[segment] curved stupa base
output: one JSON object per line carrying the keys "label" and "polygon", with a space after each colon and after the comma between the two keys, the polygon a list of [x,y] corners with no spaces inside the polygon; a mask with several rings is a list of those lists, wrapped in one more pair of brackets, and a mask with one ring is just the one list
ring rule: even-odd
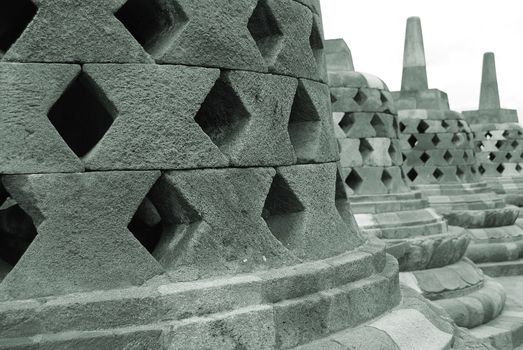
{"label": "curved stupa base", "polygon": [[[450,322],[439,318],[429,304],[408,292],[402,296],[399,288],[397,263],[391,256],[386,254],[382,243],[372,242],[363,245],[351,252],[330,258],[283,268],[254,273],[189,282],[167,283],[161,278],[145,286],[87,293],[79,293],[55,297],[0,302],[0,349],[31,349],[39,347],[89,349],[289,349],[343,332],[360,335],[373,327],[400,345],[409,341],[429,341],[399,331],[393,326],[399,324],[413,331],[420,325],[434,343],[430,349],[448,349],[456,340],[456,330]],[[363,342],[357,349],[369,349]]]}

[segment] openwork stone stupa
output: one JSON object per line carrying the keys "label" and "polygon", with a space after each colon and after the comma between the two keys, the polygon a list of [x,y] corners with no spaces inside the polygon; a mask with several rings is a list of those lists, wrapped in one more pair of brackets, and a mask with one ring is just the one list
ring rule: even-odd
{"label": "openwork stone stupa", "polygon": [[333,105],[333,117],[340,150],[341,177],[347,189],[356,221],[365,234],[379,237],[388,244],[390,252],[397,257],[400,265],[400,280],[416,289],[426,297],[449,312],[460,326],[475,327],[496,317],[502,311],[505,295],[500,285],[485,277],[479,268],[463,257],[470,240],[464,228],[447,225],[446,221],[430,207],[427,200],[423,198],[420,191],[412,191],[403,179],[401,167],[403,163],[398,137],[398,124],[395,104],[387,87],[379,78],[366,73],[355,72],[349,49],[343,40],[328,40],[326,46],[329,80]]}
{"label": "openwork stone stupa", "polygon": [[[478,170],[484,180],[490,185],[493,190],[504,198],[507,203],[520,207],[520,214],[523,203],[523,129],[518,123],[518,116],[516,110],[501,108],[498,86],[494,53],[489,52],[484,54],[479,109],[472,111],[464,111],[463,115],[469,124],[474,134],[475,149],[478,160]],[[491,274],[496,275],[519,274],[523,273],[523,265],[520,260],[523,256],[523,230],[507,230],[505,234],[491,237],[492,243],[488,252],[483,252],[482,259],[489,262],[484,268]],[[522,219],[518,218],[516,222],[518,226],[522,227]]]}
{"label": "openwork stone stupa", "polygon": [[[500,260],[499,242],[521,236],[523,230],[514,224],[518,216],[518,208],[506,204],[502,196],[496,194],[490,185],[482,180],[477,164],[473,134],[467,122],[460,113],[451,111],[449,107],[447,95],[439,90],[427,89],[426,72],[420,22],[416,17],[408,20],[402,87],[400,92],[395,93],[399,114],[399,126],[402,151],[405,159],[403,167],[406,178],[412,187],[420,190],[426,194],[431,205],[448,220],[450,224],[468,228],[472,241],[466,255],[483,267],[489,268],[482,263]],[[506,253],[502,259],[510,259]]]}
{"label": "openwork stone stupa", "polygon": [[355,227],[341,188],[336,188],[338,152],[334,138],[324,60],[321,17],[317,0],[181,0],[47,1],[11,0],[0,4],[0,106],[0,172],[1,176],[0,239],[0,349],[288,349],[303,345],[325,349],[342,344],[361,350],[377,344],[388,349],[406,349],[415,344],[428,349],[466,349],[480,346],[410,289],[399,290],[397,261],[385,253],[385,244],[364,238]]}

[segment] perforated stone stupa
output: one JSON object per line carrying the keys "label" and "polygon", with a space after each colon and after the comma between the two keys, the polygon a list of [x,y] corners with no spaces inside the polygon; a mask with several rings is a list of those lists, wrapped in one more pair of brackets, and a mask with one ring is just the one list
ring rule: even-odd
{"label": "perforated stone stupa", "polygon": [[379,237],[387,242],[389,249],[399,260],[401,281],[417,290],[453,315],[459,326],[474,327],[491,320],[501,312],[505,295],[500,285],[485,277],[476,266],[464,257],[470,240],[464,228],[447,225],[446,221],[430,207],[427,200],[423,198],[420,191],[411,190],[404,180],[401,171],[402,160],[397,131],[398,124],[395,104],[387,87],[379,78],[366,73],[354,72],[350,51],[343,40],[329,40],[326,44],[329,81],[333,103],[333,117],[340,150],[341,178],[347,189],[356,221],[365,234]]}
{"label": "perforated stone stupa", "polygon": [[[448,97],[444,92],[434,89],[428,89],[420,21],[416,17],[408,20],[403,72],[402,91],[395,93],[399,114],[400,141],[404,159],[403,169],[407,180],[413,188],[419,189],[426,194],[431,205],[448,220],[450,224],[467,228],[473,240],[466,255],[476,262],[483,263],[500,257],[495,243],[523,234],[522,230],[514,224],[518,215],[518,208],[506,204],[502,196],[496,194],[490,185],[481,180],[476,161],[473,134],[467,122],[460,113],[449,110]],[[509,254],[505,254],[504,259],[509,259]]]}
{"label": "perforated stone stupa", "polygon": [[[520,207],[520,214],[523,201],[523,129],[518,123],[518,116],[516,110],[501,108],[498,86],[494,53],[489,52],[484,54],[479,109],[472,111],[464,111],[463,115],[469,124],[474,134],[475,149],[478,160],[478,170],[482,177],[493,189],[497,193],[503,197],[507,203]],[[523,274],[523,264],[521,260],[523,256],[523,231],[510,230],[498,237],[491,237],[494,243],[489,250],[489,255],[483,259],[490,262],[486,267],[488,272],[497,275]],[[523,219],[518,218],[516,222],[519,227],[523,227]]]}
{"label": "perforated stone stupa", "polygon": [[467,123],[460,114],[449,110],[447,95],[438,90],[428,88],[421,31],[419,20],[409,19],[406,43],[402,88],[401,92],[395,93],[399,112],[402,147],[405,159],[404,170],[407,179],[415,188],[419,188],[427,194],[432,206],[446,217],[450,224],[468,227],[473,239],[468,255],[477,262],[486,262],[495,249],[488,245],[501,237],[520,236],[521,230],[514,223],[518,214],[516,208],[506,205],[502,197],[495,194],[492,189],[486,182],[480,181],[480,176],[475,157],[473,135]]}
{"label": "perforated stone stupa", "polygon": [[481,346],[410,289],[399,290],[397,261],[385,253],[384,243],[366,239],[355,227],[342,190],[336,190],[338,151],[334,137],[325,67],[319,2],[312,0],[184,0],[44,1],[12,0],[0,2],[0,141],[0,201],[0,349],[288,349],[304,345],[325,349],[344,344],[358,350],[380,345],[388,349],[406,349],[415,344],[428,349],[466,349]]}

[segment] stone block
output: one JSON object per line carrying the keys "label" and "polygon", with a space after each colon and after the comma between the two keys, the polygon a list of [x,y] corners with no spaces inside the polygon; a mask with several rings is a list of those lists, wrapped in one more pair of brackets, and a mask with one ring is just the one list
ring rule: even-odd
{"label": "stone block", "polygon": [[335,189],[328,185],[336,180],[336,173],[337,167],[335,163],[328,164],[304,165],[277,168],[277,174],[276,179],[286,186],[299,203],[298,216],[301,216],[301,221],[294,224],[292,220],[285,218],[285,210],[279,203],[284,197],[286,193],[273,182],[273,188],[275,192],[274,203],[269,204],[271,215],[266,219],[273,234],[281,240],[283,245],[297,256],[305,260],[327,258],[355,248],[363,243],[360,237],[350,233],[347,226],[341,217],[335,205]]}
{"label": "stone block", "polygon": [[159,172],[149,171],[147,172],[117,172],[74,174],[20,175],[5,176],[2,180],[7,190],[31,216],[38,231],[38,235],[17,264],[0,285],[0,290],[4,297],[19,299],[140,285],[164,271],[157,262],[126,228],[139,204],[159,176]]}
{"label": "stone block", "polygon": [[57,101],[62,93],[80,71],[79,65],[0,63],[0,99],[3,107],[0,113],[0,137],[3,141],[0,151],[0,173],[12,173],[72,172],[84,170],[82,163],[68,147],[54,127],[48,118],[47,114],[52,105]]}
{"label": "stone block", "polygon": [[340,163],[341,167],[345,168],[352,167],[362,167],[363,163],[362,153],[358,151],[360,144],[360,139],[341,138],[343,139],[338,139],[338,142],[340,150]]}
{"label": "stone block", "polygon": [[339,160],[338,148],[334,137],[333,128],[333,123],[329,101],[329,89],[327,85],[307,80],[300,79],[294,100],[290,118],[288,130],[293,147],[299,163],[309,163],[332,162]]}
{"label": "stone block", "polygon": [[303,298],[283,301],[274,305],[274,315],[276,334],[276,346],[284,349],[291,348],[314,340],[323,337],[327,335],[329,331],[327,324],[327,316],[329,308],[329,300],[317,294]]}
{"label": "stone block", "polygon": [[85,72],[99,86],[99,93],[104,94],[117,112],[113,123],[100,140],[86,156],[84,160],[87,168],[99,170],[116,169],[161,169],[190,168],[206,166],[225,166],[228,162],[217,146],[194,120],[201,105],[213,86],[219,74],[218,70],[177,66],[133,65],[93,65],[84,65]]}
{"label": "stone block", "polygon": [[164,343],[169,345],[165,348],[170,350],[181,349],[193,350],[208,349],[222,349],[226,350],[247,349],[256,349],[267,350],[275,348],[275,335],[276,331],[272,308],[269,306],[253,306],[255,307],[237,310],[230,313],[218,314],[208,318],[194,319],[190,319],[173,325],[173,327],[165,337]]}
{"label": "stone block", "polygon": [[[114,122],[100,141],[86,157],[85,162],[90,169],[125,168],[157,168],[166,169],[225,166],[230,162],[235,165],[292,164],[295,159],[287,131],[288,116],[291,112],[291,92],[296,86],[296,81],[290,78],[272,76],[246,72],[234,72],[226,73],[216,81],[219,71],[199,68],[191,68],[180,66],[86,65],[86,71],[99,85],[109,100],[113,102],[118,113]],[[147,85],[143,86],[144,76],[157,78]],[[148,142],[143,142],[143,138],[152,139]],[[218,104],[223,109],[215,109]],[[186,136],[191,131],[192,137]]]}
{"label": "stone block", "polygon": [[371,138],[369,137],[394,138],[397,136],[396,131],[394,128],[394,116],[390,114],[380,113],[354,112],[356,113],[346,113],[342,119],[338,123],[338,124],[344,132],[346,137],[353,138]]}
{"label": "stone block", "polygon": [[362,155],[363,163],[364,166],[381,166],[388,167],[392,166],[392,161],[389,152],[391,142],[389,138],[379,138],[368,138],[360,139],[359,151]]}
{"label": "stone block", "polygon": [[281,35],[278,41],[278,52],[276,57],[272,58],[269,64],[269,71],[274,73],[318,80],[321,74],[318,70],[319,65],[324,63],[322,35],[322,30],[320,24],[315,20],[311,11],[305,7],[294,1],[267,0],[266,4],[274,19],[278,26]]}
{"label": "stone block", "polygon": [[66,62],[70,63],[101,62],[118,62],[153,63],[152,59],[114,14],[126,1],[118,0],[101,4],[95,0],[84,1],[80,0],[59,0],[57,1],[38,1],[35,5],[39,8],[33,19],[21,35],[10,48],[3,58],[4,61],[32,62]]}
{"label": "stone block", "polygon": [[245,168],[243,169],[216,169],[181,171],[172,171],[165,173],[151,192],[151,197],[164,221],[171,224],[165,232],[154,253],[159,262],[167,269],[174,281],[186,281],[223,274],[247,272],[272,267],[278,267],[299,262],[296,256],[286,249],[282,244],[271,232],[261,215],[275,175],[274,168]]}
{"label": "stone block", "polygon": [[388,310],[393,306],[389,297],[388,279],[381,277],[374,277],[369,279],[356,282],[352,284],[321,292],[322,296],[329,300],[329,307],[325,321],[330,332],[335,332],[343,329],[356,327],[356,326],[376,317]]}
{"label": "stone block", "polygon": [[[265,60],[271,60],[277,53],[276,46],[280,40],[278,34],[279,21],[286,19],[285,17],[276,19],[272,13],[271,6],[262,3],[258,6],[256,0],[239,1],[217,0],[206,0],[196,3],[189,0],[178,0],[169,12],[174,16],[176,26],[152,53],[158,62],[170,64],[181,64],[244,70],[267,71],[267,64]],[[261,37],[264,31],[269,35],[265,38]],[[138,30],[145,30],[138,26]],[[306,17],[310,20],[311,14]]]}

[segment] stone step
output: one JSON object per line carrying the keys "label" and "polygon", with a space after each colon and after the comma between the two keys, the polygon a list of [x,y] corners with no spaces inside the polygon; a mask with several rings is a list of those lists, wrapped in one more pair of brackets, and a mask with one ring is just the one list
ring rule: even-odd
{"label": "stone step", "polygon": [[472,329],[471,333],[478,338],[488,340],[497,350],[504,350],[523,349],[523,307],[521,299],[521,286],[523,282],[523,277],[516,276],[508,277],[496,278],[496,281],[502,284],[507,294],[505,308],[499,317],[484,325]]}
{"label": "stone step", "polygon": [[482,269],[485,274],[492,277],[510,276],[514,276],[523,275],[523,259],[518,259],[518,260],[499,262],[480,263],[476,265]]}
{"label": "stone step", "polygon": [[240,342],[234,334],[240,335],[242,348],[247,349],[287,349],[319,339],[349,327],[356,327],[380,316],[398,305],[401,299],[397,276],[398,272],[398,265],[391,256],[387,256],[384,271],[368,278],[301,297],[272,303],[260,299],[258,304],[249,305],[235,310],[204,315],[197,315],[184,319],[177,319],[175,315],[163,314],[152,322],[148,322],[141,325],[131,324],[95,327],[89,330],[71,330],[13,338],[5,337],[0,340],[0,349],[25,349],[37,345],[50,348],[113,349],[122,348],[118,342],[124,344],[130,342],[132,337],[145,344],[140,349],[162,349],[161,344],[170,343],[170,349],[237,349],[234,344]]}

